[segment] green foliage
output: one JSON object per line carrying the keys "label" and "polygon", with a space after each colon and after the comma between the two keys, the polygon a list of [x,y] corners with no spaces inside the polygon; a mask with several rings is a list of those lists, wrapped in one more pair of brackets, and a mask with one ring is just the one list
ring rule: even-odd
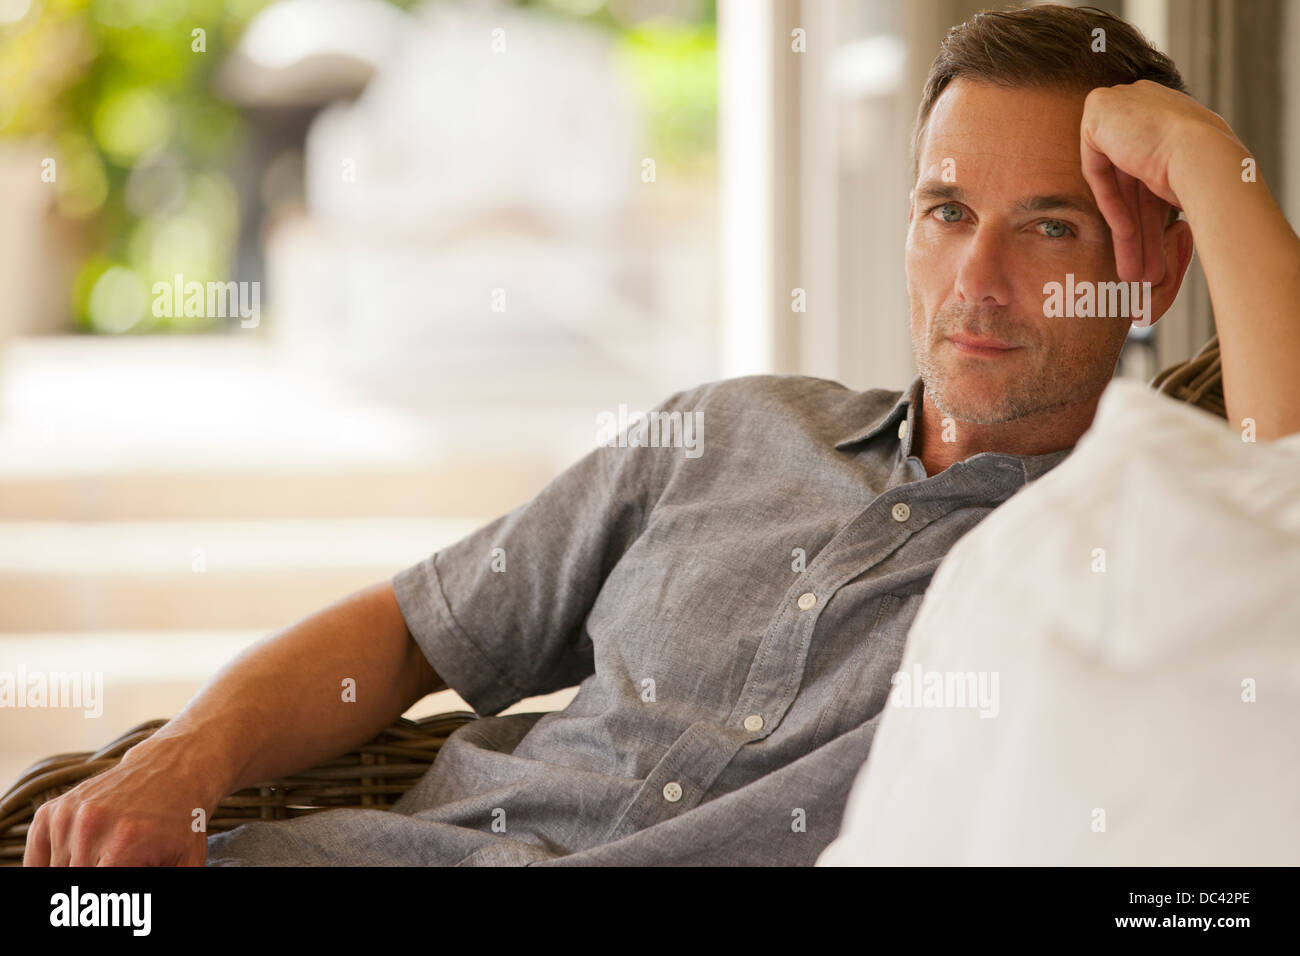
{"label": "green foliage", "polygon": [[[241,142],[242,122],[238,112],[212,92],[212,76],[246,24],[269,0],[46,0],[33,14],[0,30],[0,136],[47,143],[58,161],[54,204],[59,215],[84,221],[102,240],[101,248],[82,266],[72,294],[79,326],[90,331],[151,330],[186,327],[186,320],[153,319],[141,290],[160,274],[161,243],[141,243],[144,234],[189,238],[189,246],[176,257],[198,279],[218,276],[228,272],[237,224],[231,229],[229,213],[213,207],[212,192],[230,193],[221,171]],[[170,186],[163,192],[149,186],[161,178]],[[91,307],[96,302],[113,305],[105,312]],[[97,286],[100,279],[111,273],[110,286]],[[144,301],[138,316],[130,313]]]}
{"label": "green foliage", "polygon": [[[245,127],[240,113],[213,92],[213,76],[251,18],[272,0],[40,0],[24,19],[0,27],[0,136],[44,143],[58,161],[54,204],[60,216],[83,221],[88,235],[99,237],[99,246],[82,266],[72,292],[77,327],[93,332],[187,331],[211,327],[211,319],[154,318],[149,307],[151,285],[179,273],[200,281],[230,277],[239,225],[235,189],[225,172],[242,144]],[[701,0],[693,22],[622,23],[607,1],[597,0],[520,0],[521,4],[560,17],[592,23],[617,33],[616,62],[647,110],[650,153],[661,167],[707,167],[713,158],[716,99],[716,14],[713,0]],[[405,9],[419,5],[419,0],[388,0]]]}
{"label": "green foliage", "polygon": [[684,25],[660,22],[643,25],[622,35],[617,50],[617,62],[641,100],[648,119],[649,149],[659,167],[710,168],[715,157],[717,85],[716,30],[712,25]]}

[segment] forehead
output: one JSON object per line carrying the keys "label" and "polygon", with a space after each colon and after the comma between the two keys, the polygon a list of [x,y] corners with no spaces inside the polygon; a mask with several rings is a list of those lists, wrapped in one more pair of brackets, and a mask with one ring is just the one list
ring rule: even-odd
{"label": "forehead", "polygon": [[960,77],[947,86],[934,105],[925,130],[918,163],[921,181],[937,175],[945,158],[955,162],[958,181],[995,175],[1022,184],[1029,178],[1049,177],[1083,182],[1080,154],[1080,126],[1086,92],[1065,89],[1026,87],[1008,88]]}

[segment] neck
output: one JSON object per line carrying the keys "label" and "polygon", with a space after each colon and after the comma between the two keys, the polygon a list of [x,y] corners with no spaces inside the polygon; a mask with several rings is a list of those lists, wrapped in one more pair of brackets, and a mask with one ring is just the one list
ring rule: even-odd
{"label": "neck", "polygon": [[986,451],[1029,456],[1044,454],[1072,447],[1092,423],[1100,398],[1100,394],[1080,402],[1062,406],[1004,423],[985,425],[956,420],[952,428],[944,429],[944,415],[932,402],[928,390],[923,390],[923,400],[916,417],[918,434],[913,438],[913,452],[922,462],[929,477],[940,474],[952,464]]}

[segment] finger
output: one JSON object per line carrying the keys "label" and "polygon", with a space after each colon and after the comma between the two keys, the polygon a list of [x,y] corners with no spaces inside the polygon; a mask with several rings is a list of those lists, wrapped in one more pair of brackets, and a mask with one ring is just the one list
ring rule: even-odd
{"label": "finger", "polygon": [[1166,271],[1163,240],[1168,214],[1171,206],[1143,183],[1140,192],[1140,204],[1143,227],[1143,256],[1144,268],[1143,281],[1148,281],[1155,285],[1163,281]]}
{"label": "finger", "polygon": [[53,867],[68,866],[70,857],[69,841],[75,836],[73,828],[73,814],[63,803],[51,807],[47,820],[50,852],[48,865]]}
{"label": "finger", "polygon": [[52,848],[50,863],[49,865],[55,867],[64,867],[70,865],[71,856],[68,841],[66,837],[56,841],[52,838],[51,842]]}
{"label": "finger", "polygon": [[49,866],[51,852],[49,830],[48,812],[42,812],[43,808],[39,807],[27,832],[23,861],[23,865],[35,867]]}
{"label": "finger", "polygon": [[66,865],[81,867],[93,866],[97,865],[99,850],[97,846],[91,845],[84,837],[75,841],[70,857]]}
{"label": "finger", "polygon": [[1145,271],[1146,264],[1144,260],[1144,224],[1141,217],[1142,211],[1140,196],[1141,182],[1116,166],[1115,177],[1120,194],[1128,211],[1132,225],[1131,235],[1127,239],[1129,256],[1133,265],[1130,272],[1119,268],[1120,279],[1127,281],[1140,281]]}
{"label": "finger", "polygon": [[1099,210],[1110,229],[1115,251],[1117,272],[1123,277],[1126,268],[1133,270],[1133,259],[1138,253],[1130,248],[1133,242],[1134,226],[1131,215],[1121,195],[1116,179],[1117,170],[1106,156],[1091,146],[1085,136],[1082,147],[1082,167],[1085,179],[1092,191]]}

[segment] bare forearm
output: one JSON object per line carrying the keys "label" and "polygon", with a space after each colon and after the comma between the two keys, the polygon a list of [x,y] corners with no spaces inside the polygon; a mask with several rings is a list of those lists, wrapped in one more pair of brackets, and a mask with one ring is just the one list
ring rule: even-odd
{"label": "bare forearm", "polygon": [[390,584],[384,583],[355,594],[244,651],[210,680],[179,714],[127,756],[164,763],[189,780],[203,780],[209,804],[241,787],[301,770],[362,744],[441,682],[408,634]]}
{"label": "bare forearm", "polygon": [[1254,420],[1258,440],[1272,440],[1300,431],[1300,353],[1300,241],[1262,180],[1242,182],[1242,161],[1251,155],[1235,138],[1209,130],[1183,153],[1182,160],[1171,172],[1171,182],[1180,198],[1199,251],[1213,304],[1219,340],[1228,421],[1239,428],[1246,417]]}

